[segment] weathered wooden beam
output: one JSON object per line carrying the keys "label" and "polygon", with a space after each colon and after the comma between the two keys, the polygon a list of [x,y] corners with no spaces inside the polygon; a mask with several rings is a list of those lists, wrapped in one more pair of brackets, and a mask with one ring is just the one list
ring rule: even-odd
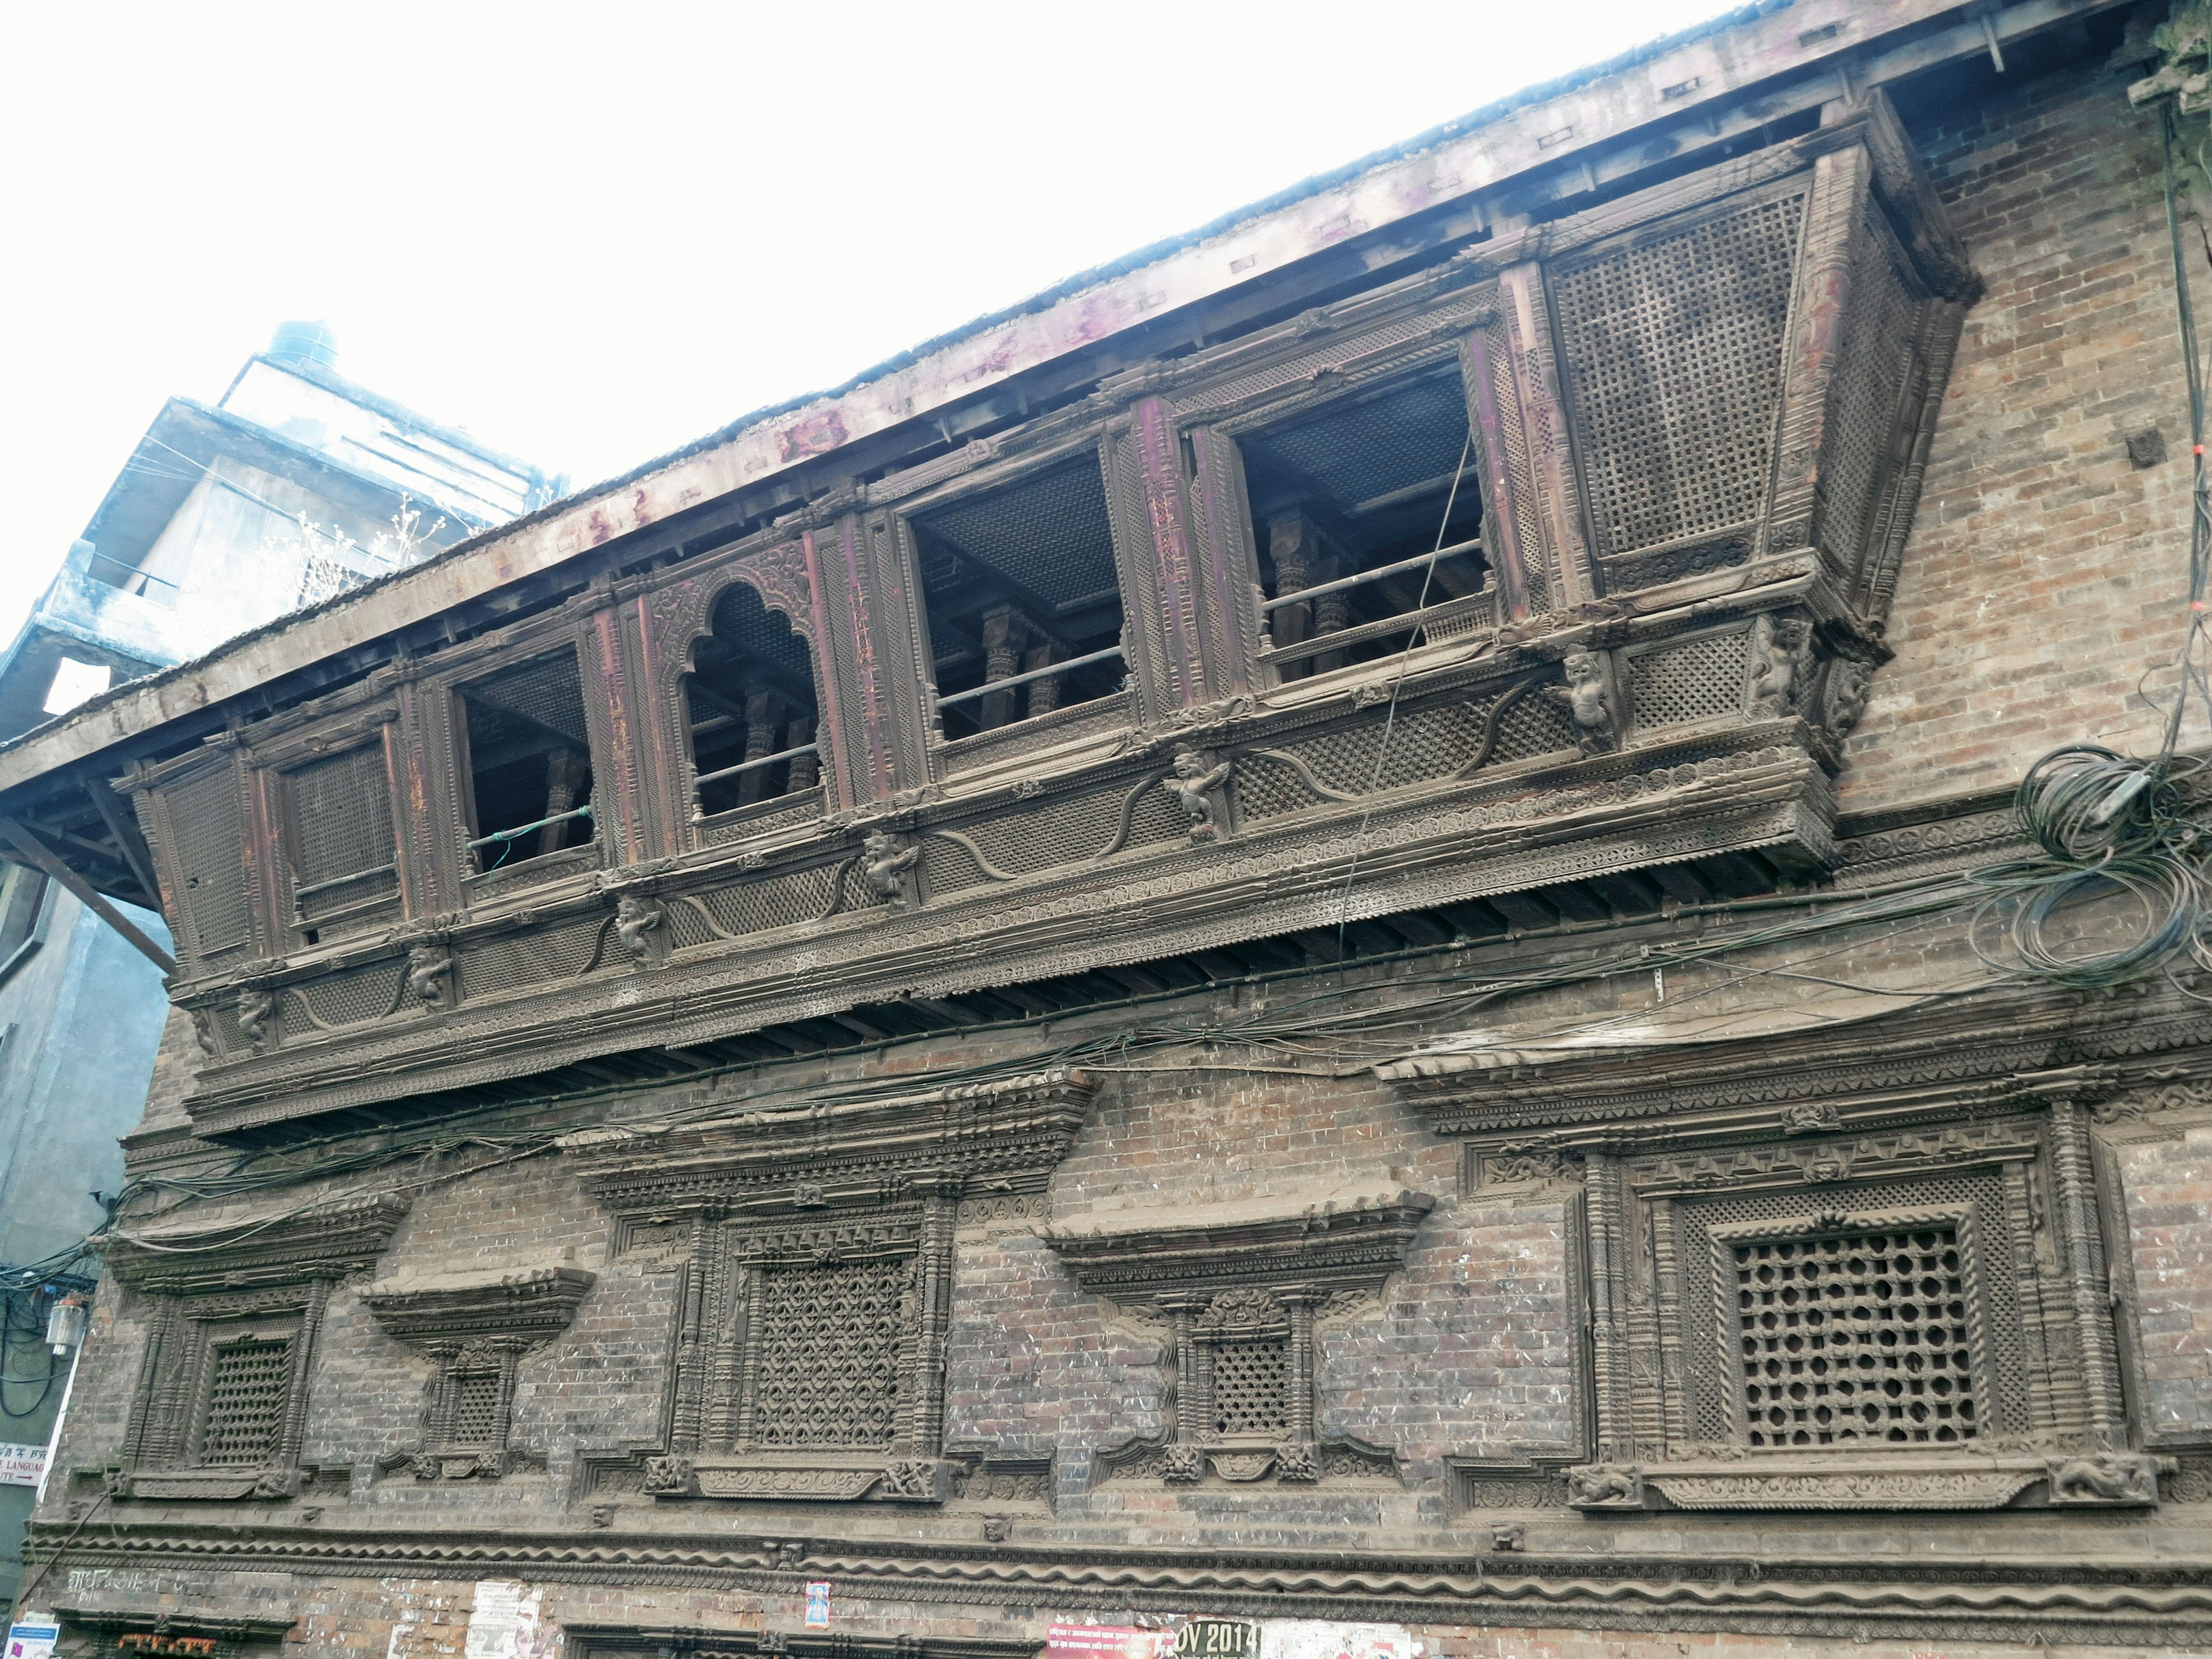
{"label": "weathered wooden beam", "polygon": [[12,817],[0,817],[0,836],[15,848],[27,862],[59,883],[167,974],[173,975],[178,968],[174,959],[46,847],[26,826]]}

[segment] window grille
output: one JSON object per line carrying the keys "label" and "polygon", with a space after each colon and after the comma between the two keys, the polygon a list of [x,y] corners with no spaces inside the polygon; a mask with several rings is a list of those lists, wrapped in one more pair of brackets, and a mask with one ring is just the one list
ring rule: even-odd
{"label": "window grille", "polygon": [[1214,1431],[1224,1437],[1252,1436],[1280,1438],[1290,1431],[1289,1395],[1291,1366],[1286,1340],[1220,1342],[1212,1350],[1212,1401]]}
{"label": "window grille", "polygon": [[501,1384],[501,1376],[495,1369],[459,1371],[452,1379],[453,1395],[447,1438],[450,1444],[459,1447],[488,1447],[495,1443]]}
{"label": "window grille", "polygon": [[1966,1281],[1956,1227],[1946,1225],[1911,1230],[1838,1231],[1816,1237],[1746,1243],[1733,1247],[1738,1297],[1748,1443],[1753,1447],[1958,1445],[1976,1437],[1977,1419]]}
{"label": "window grille", "polygon": [[243,848],[242,804],[237,779],[228,766],[167,791],[163,817],[174,842],[175,866],[184,890],[181,896],[198,954],[205,956],[246,942],[249,917]]}
{"label": "window grille", "polygon": [[761,1269],[759,1328],[753,1370],[755,1388],[751,1438],[760,1446],[889,1449],[896,1437],[908,1258],[895,1257]]}
{"label": "window grille", "polygon": [[1784,339],[1804,199],[1802,193],[1775,198],[1575,261],[1551,275],[1570,389],[1580,434],[1597,551],[1611,555],[1756,520],[1765,495],[1781,380]]}
{"label": "window grille", "polygon": [[1239,438],[1254,523],[1258,528],[1269,658],[1287,679],[1399,652],[1416,628],[1442,638],[1472,625],[1470,606],[1486,605],[1480,545],[1481,501],[1469,445],[1466,393],[1455,361],[1346,396]]}
{"label": "window grille", "polygon": [[294,1342],[289,1337],[270,1340],[246,1340],[218,1345],[213,1351],[209,1370],[209,1391],[198,1460],[204,1464],[257,1466],[269,1462],[276,1454],[289,1392]]}
{"label": "window grille", "polygon": [[397,857],[390,783],[383,744],[378,742],[316,762],[291,774],[290,792],[299,851],[295,892],[300,920],[307,922],[393,896],[398,891]]}

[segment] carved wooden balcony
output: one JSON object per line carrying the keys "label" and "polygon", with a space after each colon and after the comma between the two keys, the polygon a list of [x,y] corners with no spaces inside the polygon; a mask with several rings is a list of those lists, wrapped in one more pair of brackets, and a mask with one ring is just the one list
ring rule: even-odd
{"label": "carved wooden balcony", "polygon": [[564,604],[131,771],[207,1062],[188,1106],[201,1133],[250,1136],[301,1118],[517,1082],[566,1066],[611,1079],[675,1074],[766,1027],[819,1048],[900,1034],[897,1012],[987,992],[1012,1011],[1049,1009],[1022,986],[1393,915],[1512,921],[1514,895],[1691,866],[1747,856],[1771,878],[1811,878],[1830,861],[1838,742],[1862,714],[1971,272],[1881,104],[1866,114],[1569,217],[1494,237],[1446,264],[1243,338],[1110,378],[1086,399],[850,489],[729,546],[602,578]]}

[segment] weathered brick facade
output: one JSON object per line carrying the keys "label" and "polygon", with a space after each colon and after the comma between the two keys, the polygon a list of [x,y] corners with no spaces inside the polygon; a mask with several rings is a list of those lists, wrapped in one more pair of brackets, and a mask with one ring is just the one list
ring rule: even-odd
{"label": "weathered brick facade", "polygon": [[[83,716],[141,727],[0,779],[0,806],[65,825],[69,788],[125,772],[183,951],[172,1020],[33,1553],[78,1653],[143,1637],[339,1655],[722,1653],[1018,1659],[1060,1625],[1255,1624],[1259,1659],[1309,1659],[1297,1620],[1353,1659],[2198,1652],[2212,1644],[2212,1056],[2197,982],[2179,969],[2088,994],[2008,967],[1960,874],[2023,852],[2004,799],[2037,757],[2066,742],[2155,746],[2142,684],[2179,642],[2190,469],[2155,118],[2127,101],[2151,54],[2134,9],[2025,3],[1997,11],[1778,7],[1433,141],[1424,179],[1493,145],[1474,220],[1424,195],[1352,279],[1318,237],[1269,308],[1224,289],[1191,352],[1140,335],[1078,362],[1041,301],[1018,398],[963,449],[882,435],[875,392],[771,421],[799,494],[755,503],[739,433],[713,489],[660,525],[665,468],[577,508],[539,604],[456,599],[412,633],[410,589],[370,596],[396,654],[360,676],[296,674],[226,729],[149,705]],[[1480,573],[1390,599],[1389,548],[1358,526],[1437,483],[1374,470],[1425,443],[1480,494]],[[1021,489],[1036,535],[1119,564],[1121,689],[1076,678],[1100,598],[973,593]],[[295,779],[366,744],[392,864],[306,880]],[[494,828],[501,713],[547,737],[530,822]],[[816,673],[711,686],[714,641]],[[1334,486],[1345,408],[1403,423]],[[1732,426],[1726,457],[1638,411],[1663,388],[1682,425]],[[461,560],[538,557],[529,526]],[[978,615],[974,688],[945,644]],[[306,902],[347,883],[375,887],[356,913]]]}

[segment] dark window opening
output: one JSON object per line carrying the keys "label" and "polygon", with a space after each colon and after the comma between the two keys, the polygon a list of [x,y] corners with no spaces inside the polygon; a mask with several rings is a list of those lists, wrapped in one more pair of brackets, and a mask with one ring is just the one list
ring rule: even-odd
{"label": "dark window opening", "polygon": [[1126,680],[1121,653],[1121,604],[1103,483],[1097,455],[1086,453],[1014,483],[919,516],[915,520],[934,680],[945,737],[951,740],[1120,692]]}
{"label": "dark window opening", "polygon": [[686,685],[686,709],[702,817],[815,788],[819,780],[815,680],[808,647],[780,613],[770,612],[750,584],[738,580],[720,594],[711,614],[711,635],[697,642]]}
{"label": "dark window opening", "polygon": [[1440,607],[1475,596],[1486,584],[1480,539],[1482,508],[1470,447],[1466,398],[1457,363],[1447,363],[1329,404],[1240,439],[1259,550],[1270,655],[1286,680],[1395,654],[1419,631],[1441,624]]}
{"label": "dark window opening", "polygon": [[592,841],[591,753],[577,659],[574,650],[564,650],[460,689],[466,723],[471,848],[478,872],[508,866]]}

